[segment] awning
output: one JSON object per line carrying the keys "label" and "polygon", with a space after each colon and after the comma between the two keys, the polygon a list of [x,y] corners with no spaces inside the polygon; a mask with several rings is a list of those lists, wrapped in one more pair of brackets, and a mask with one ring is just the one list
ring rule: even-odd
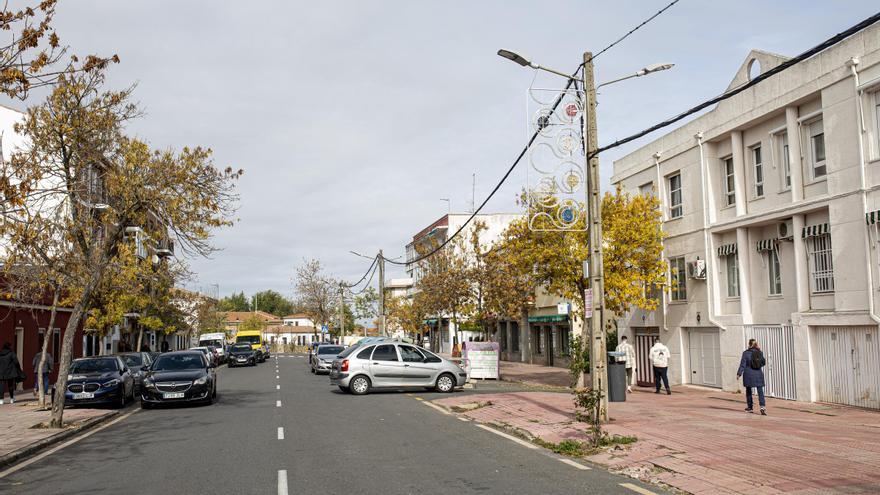
{"label": "awning", "polygon": [[877,223],[880,223],[880,210],[876,210],[876,211],[869,212],[865,214],[866,216],[866,223],[869,225],[873,225]]}
{"label": "awning", "polygon": [[560,322],[568,322],[568,315],[544,315],[542,316],[530,316],[527,320],[531,323],[537,323]]}
{"label": "awning", "polygon": [[823,235],[828,234],[830,230],[828,223],[824,223],[820,224],[814,225],[804,227],[802,233],[802,238],[814,237]]}
{"label": "awning", "polygon": [[738,253],[737,252],[737,245],[734,243],[728,244],[718,247],[718,256],[726,256]]}
{"label": "awning", "polygon": [[436,319],[425,319],[423,322],[424,324],[429,325],[433,325],[437,324],[438,320]]}
{"label": "awning", "polygon": [[776,238],[768,239],[761,240],[757,242],[757,251],[760,252],[769,251],[777,249],[778,241],[777,237]]}

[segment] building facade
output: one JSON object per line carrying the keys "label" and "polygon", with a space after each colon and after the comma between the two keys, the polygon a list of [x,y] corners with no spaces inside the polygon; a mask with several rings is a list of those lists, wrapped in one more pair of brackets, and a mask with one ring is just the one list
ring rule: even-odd
{"label": "building facade", "polygon": [[[635,194],[658,194],[663,211],[664,255],[669,263],[669,286],[657,311],[631,311],[619,318],[619,326],[634,339],[641,361],[639,382],[651,383],[646,351],[656,338],[667,344],[673,355],[669,373],[671,381],[734,390],[741,388],[735,376],[747,339],[757,338],[767,358],[767,393],[775,397],[880,408],[880,351],[877,307],[880,302],[880,212],[880,27],[875,25],[722,102],[705,114],[616,161],[612,182]],[[732,89],[789,59],[755,49],[747,56],[728,89]]]}

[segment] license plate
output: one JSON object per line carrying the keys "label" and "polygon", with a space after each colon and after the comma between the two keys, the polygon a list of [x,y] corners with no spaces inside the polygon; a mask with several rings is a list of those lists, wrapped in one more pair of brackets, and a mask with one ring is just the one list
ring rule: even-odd
{"label": "license plate", "polygon": [[163,393],[163,398],[166,399],[175,399],[184,398],[185,393],[181,392],[165,392],[167,393]]}
{"label": "license plate", "polygon": [[93,399],[94,397],[94,393],[84,392],[86,393],[75,393],[72,397],[76,400],[81,399]]}

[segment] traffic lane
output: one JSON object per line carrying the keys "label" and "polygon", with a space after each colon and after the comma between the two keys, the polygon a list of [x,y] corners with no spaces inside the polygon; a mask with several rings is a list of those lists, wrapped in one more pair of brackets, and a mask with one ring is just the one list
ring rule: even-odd
{"label": "traffic lane", "polygon": [[267,362],[256,368],[219,368],[218,373],[218,400],[211,406],[188,405],[141,410],[118,423],[0,480],[0,493],[146,493],[190,493],[268,493],[275,489],[276,473],[270,468],[262,468],[274,455],[274,431],[266,431],[262,426],[275,420],[274,406],[276,396],[274,366]]}
{"label": "traffic lane", "polygon": [[477,427],[475,423],[460,421],[456,416],[443,414],[426,406],[412,396],[398,392],[379,392],[361,397],[343,393],[330,384],[327,375],[311,376],[306,361],[281,358],[281,396],[287,433],[284,449],[289,454],[275,462],[276,467],[287,471],[290,491],[341,493],[353,490],[363,493],[428,493],[469,492],[567,494],[572,493],[633,494],[619,484],[634,481],[599,469],[582,471],[563,463],[543,449],[530,449]]}

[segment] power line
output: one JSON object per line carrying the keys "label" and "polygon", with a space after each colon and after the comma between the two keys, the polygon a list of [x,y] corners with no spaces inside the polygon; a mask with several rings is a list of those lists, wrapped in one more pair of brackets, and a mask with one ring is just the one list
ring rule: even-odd
{"label": "power line", "polygon": [[[464,230],[500,188],[525,155],[539,134],[540,129],[534,132],[527,144],[519,154],[507,171],[479,207],[475,209],[468,219],[450,236],[439,245],[427,253],[407,262],[399,262],[384,258],[388,262],[395,265],[405,265],[419,262],[437,253],[447,245]],[[680,1],[674,0],[662,9],[592,56],[592,60],[611,49]],[[575,83],[576,87],[576,77],[584,64],[580,64],[577,69],[570,77],[563,91],[567,90]],[[552,106],[550,114],[554,113],[564,96],[560,94]]]}
{"label": "power line", "polygon": [[625,138],[619,139],[605,146],[599,147],[592,156],[622,145],[644,136],[655,131],[673,124],[707,107],[736,95],[749,88],[787,69],[800,62],[805,60],[835,44],[875,23],[880,21],[880,12],[845,30],[795,57],[763,73],[744,84],[702,103],[675,116]]}
{"label": "power line", "polygon": [[379,259],[378,255],[372,258],[372,262],[362,277],[358,281],[353,284],[341,284],[345,287],[349,289],[358,285],[363,281],[364,281],[374,267],[377,263]]}
{"label": "power line", "polygon": [[[364,287],[359,290],[355,291],[349,291],[351,295],[357,295],[363,293],[367,288],[371,286],[372,281],[378,267],[378,264],[374,262],[371,266],[371,271],[369,277],[369,279],[364,286]],[[377,255],[376,261],[378,261],[378,257]],[[357,283],[353,285],[358,285]]]}

